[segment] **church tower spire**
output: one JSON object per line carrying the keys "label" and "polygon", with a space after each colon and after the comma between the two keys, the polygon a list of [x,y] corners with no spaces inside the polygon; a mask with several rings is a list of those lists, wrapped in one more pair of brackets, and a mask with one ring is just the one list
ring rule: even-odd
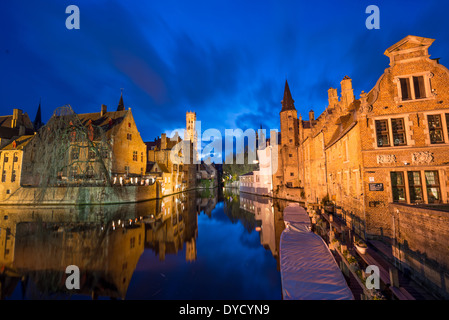
{"label": "church tower spire", "polygon": [[36,132],[43,126],[41,114],[41,101],[40,99],[38,108],[33,125],[34,129]]}
{"label": "church tower spire", "polygon": [[121,95],[117,109],[117,111],[121,111],[125,110],[125,108],[123,100],[123,89],[121,89]]}
{"label": "church tower spire", "polygon": [[294,101],[291,94],[288,83],[287,79],[285,82],[284,95],[282,102],[282,108],[281,112],[288,110],[296,110],[294,105]]}

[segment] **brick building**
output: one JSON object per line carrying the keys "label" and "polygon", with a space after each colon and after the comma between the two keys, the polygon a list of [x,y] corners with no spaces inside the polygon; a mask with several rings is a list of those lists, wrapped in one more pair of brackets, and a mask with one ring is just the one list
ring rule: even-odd
{"label": "brick building", "polygon": [[[449,71],[435,59],[429,58],[428,49],[434,40],[415,36],[408,36],[386,50],[385,55],[390,58],[390,65],[379,78],[375,86],[368,93],[362,92],[359,99],[355,98],[351,79],[346,75],[342,81],[340,97],[334,88],[328,90],[329,105],[316,120],[312,110],[309,114],[309,120],[298,119],[289,88],[286,83],[280,116],[281,124],[281,142],[279,148],[279,170],[273,177],[279,197],[301,199],[309,203],[318,203],[327,196],[335,203],[338,213],[354,231],[362,236],[391,238],[394,233],[388,203],[439,205],[448,202],[449,146],[449,90]],[[300,195],[291,191],[296,187],[304,192]]]}
{"label": "brick building", "polygon": [[[80,114],[75,114],[71,108],[66,106],[58,109],[46,125],[34,135],[23,135],[5,146],[1,151],[2,167],[4,177],[0,186],[0,199],[6,199],[11,194],[22,186],[35,187],[48,187],[68,185],[72,186],[105,184],[109,178],[112,183],[119,183],[120,178],[124,183],[132,178],[140,177],[144,174],[147,160],[146,147],[141,138],[137,128],[130,108],[125,110],[122,95],[117,110],[108,111],[106,106],[102,104],[100,112]],[[21,124],[32,131],[33,126],[27,115]]]}
{"label": "brick building", "polygon": [[[146,175],[154,179],[159,179],[161,182],[163,194],[169,194],[179,192],[196,187],[197,165],[193,162],[196,155],[196,132],[195,128],[196,114],[192,112],[186,112],[186,123],[185,140],[182,140],[180,136],[176,133],[174,137],[170,138],[164,133],[154,141],[146,142],[147,154],[147,160]],[[179,158],[172,157],[172,153],[178,151]]]}

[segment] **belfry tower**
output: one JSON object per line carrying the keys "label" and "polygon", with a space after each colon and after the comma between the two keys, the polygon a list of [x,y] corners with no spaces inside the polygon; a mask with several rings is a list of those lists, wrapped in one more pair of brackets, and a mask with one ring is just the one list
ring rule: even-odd
{"label": "belfry tower", "polygon": [[187,141],[189,139],[193,146],[193,156],[194,162],[195,164],[198,159],[198,152],[197,147],[198,137],[196,129],[196,113],[194,112],[186,112],[186,127],[184,139]]}

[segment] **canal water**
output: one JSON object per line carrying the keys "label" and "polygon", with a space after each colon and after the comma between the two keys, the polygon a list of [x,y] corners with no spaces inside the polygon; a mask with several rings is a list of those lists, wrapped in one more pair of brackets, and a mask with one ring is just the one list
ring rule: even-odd
{"label": "canal water", "polygon": [[[273,300],[282,299],[282,293],[279,263],[279,240],[284,227],[282,211],[288,202],[243,193],[239,194],[238,189],[219,189],[187,192],[167,197],[163,199],[135,204],[100,206],[32,208],[28,207],[0,207],[0,299],[118,299],[143,300],[236,299]],[[79,289],[72,286],[79,283]],[[79,269],[79,282],[76,276]]]}

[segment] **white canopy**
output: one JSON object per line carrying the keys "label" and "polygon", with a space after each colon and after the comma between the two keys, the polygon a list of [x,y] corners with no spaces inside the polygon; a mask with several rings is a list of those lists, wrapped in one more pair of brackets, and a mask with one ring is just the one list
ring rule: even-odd
{"label": "white canopy", "polygon": [[280,257],[281,277],[283,296],[283,300],[353,300],[354,298],[332,254],[321,237],[310,231],[310,220],[304,208],[300,207],[299,204],[292,204],[285,208],[284,213],[284,222],[294,227],[288,227],[283,231],[280,241]]}

